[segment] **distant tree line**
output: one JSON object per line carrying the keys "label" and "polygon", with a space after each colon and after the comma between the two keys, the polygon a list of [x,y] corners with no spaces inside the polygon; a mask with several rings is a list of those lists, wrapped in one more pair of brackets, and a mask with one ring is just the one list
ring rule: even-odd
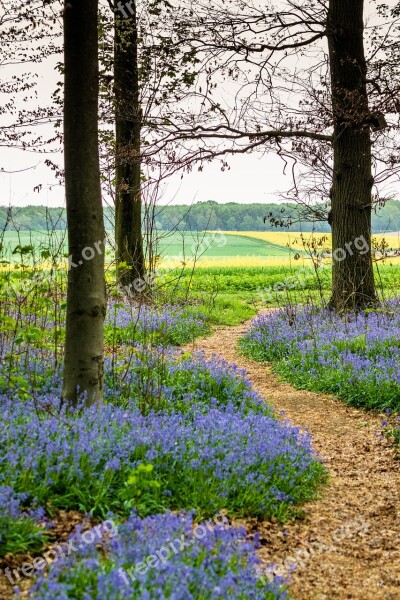
{"label": "distant tree line", "polygon": [[[229,231],[273,231],[282,229],[292,231],[314,231],[330,233],[331,229],[329,225],[325,220],[317,221],[311,221],[303,218],[304,209],[301,205],[293,203],[275,204],[254,203],[250,204],[229,203],[219,204],[215,200],[188,205],[170,205],[159,207],[156,213],[156,220],[157,228],[161,230],[169,230],[177,228],[183,230],[187,229],[197,231],[219,229]],[[377,209],[372,216],[372,225],[374,233],[392,231],[400,231],[400,201],[390,200],[382,207]],[[280,223],[277,227],[272,223]]]}
{"label": "distant tree line", "polygon": [[[220,204],[214,201],[207,201],[189,205],[172,205],[160,206],[156,209],[155,216],[157,230],[169,231],[177,229],[181,231],[185,230],[198,231],[219,229],[229,231],[269,231],[282,229],[271,224],[271,219],[282,223],[282,228],[292,231],[308,231],[330,232],[330,226],[324,221],[308,221],[302,219],[302,207],[296,204],[263,204],[259,203],[247,204],[230,203]],[[66,230],[66,217],[65,210],[61,208],[47,208],[43,206],[28,206],[10,209],[0,206],[0,230],[62,230]],[[382,233],[390,231],[400,231],[400,201],[394,200],[388,200],[384,206],[376,210],[372,216],[372,227],[374,233]],[[106,207],[105,212],[106,229],[112,230],[114,225],[114,210]]]}
{"label": "distant tree line", "polygon": [[[45,230],[52,231],[64,231],[67,227],[66,212],[64,208],[56,207],[49,208],[41,205],[31,205],[23,207],[10,207],[0,206],[0,231],[8,230],[13,231],[21,230],[22,231],[41,231]],[[106,228],[112,229],[113,225],[113,211],[106,208],[105,213]]]}

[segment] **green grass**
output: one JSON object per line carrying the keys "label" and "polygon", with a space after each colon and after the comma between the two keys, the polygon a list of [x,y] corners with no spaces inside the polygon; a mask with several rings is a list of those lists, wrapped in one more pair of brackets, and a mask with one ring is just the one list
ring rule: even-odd
{"label": "green grass", "polygon": [[[298,280],[297,289],[316,290],[320,287],[313,268],[303,268],[294,261],[293,266],[285,266],[281,265],[260,267],[198,267],[195,271],[190,289],[204,291],[216,286],[219,292],[257,291],[266,288],[273,287],[286,282],[288,286],[294,288],[295,284],[294,278]],[[376,284],[386,290],[399,289],[400,285],[400,264],[388,265],[378,264],[375,268]],[[331,269],[327,267],[319,271],[319,276],[323,290],[330,290],[331,284]],[[191,272],[188,268],[183,274],[180,280],[182,284],[188,283],[191,278]]]}
{"label": "green grass", "polygon": [[0,549],[0,558],[8,553],[35,552],[40,551],[48,540],[49,536],[45,533],[44,527],[38,525],[30,518],[20,518],[16,520],[10,517],[4,517],[0,519],[1,542]]}
{"label": "green grass", "polygon": [[[303,267],[299,262],[293,261],[292,265],[227,267],[217,266],[197,267],[193,273],[191,267],[159,268],[161,290],[156,290],[163,303],[188,305],[189,310],[194,314],[198,311],[206,313],[210,324],[218,326],[233,326],[251,318],[263,307],[318,301],[329,296],[331,284],[331,271],[329,267],[314,271],[312,267]],[[163,260],[183,256],[188,259],[194,254],[217,259],[232,256],[253,257],[275,257],[279,263],[279,257],[287,258],[290,254],[290,249],[244,235],[230,235],[217,237],[213,234],[189,233],[183,235],[176,233],[160,235],[159,253]],[[14,264],[21,263],[21,254],[12,252],[19,246],[23,248],[32,245],[37,258],[33,261],[28,249],[22,260],[25,265],[38,264],[37,274],[41,281],[45,273],[40,266],[46,258],[46,249],[50,249],[50,257],[57,253],[57,248],[66,253],[66,245],[61,242],[66,232],[5,232],[0,259],[10,260]],[[400,265],[386,265],[378,264],[375,269],[377,285],[386,297],[394,296],[400,292]],[[15,287],[22,293],[26,288],[24,280],[33,276],[21,268],[17,274],[6,268],[0,275],[0,297],[10,279],[15,282],[19,276],[24,281]],[[115,269],[111,267],[107,272],[107,280],[110,286],[110,295],[115,287]],[[61,263],[60,274],[61,288],[65,288],[65,266]],[[37,290],[41,297],[46,298],[46,284]],[[227,241],[226,245],[221,245],[221,241]],[[110,249],[109,260],[113,256]],[[44,256],[39,256],[44,251]]]}
{"label": "green grass", "polygon": [[[233,326],[251,318],[262,308],[290,303],[299,304],[309,301],[314,302],[329,297],[331,284],[331,272],[329,267],[318,271],[318,279],[312,269],[299,266],[295,262],[293,266],[237,267],[197,267],[194,272],[189,268],[160,269],[156,299],[159,304],[184,304],[194,314],[198,311],[206,314],[211,325],[222,326]],[[17,293],[24,293],[28,288],[25,281],[32,281],[36,276],[40,281],[40,285],[33,285],[31,296],[36,295],[35,302],[52,303],[48,293],[55,289],[54,284],[46,284],[46,272],[38,264],[38,270],[0,271],[0,300],[5,297],[11,281]],[[387,299],[396,295],[400,292],[400,265],[379,265],[375,269],[378,289]],[[115,269],[110,268],[106,275],[111,298],[115,289]],[[65,287],[65,267],[59,271],[57,284],[59,291]]]}
{"label": "green grass", "polygon": [[[291,254],[288,248],[246,236],[234,235],[221,236],[217,234],[197,232],[181,234],[177,232],[170,233],[166,232],[160,232],[155,243],[157,254],[164,259],[178,259],[182,258],[189,260],[195,256],[214,258],[223,257],[287,257]],[[7,231],[0,236],[3,247],[2,253],[10,257],[18,246],[26,247],[31,246],[37,250],[43,248],[60,246],[63,253],[67,252],[66,233],[62,231]]]}
{"label": "green grass", "polygon": [[[221,326],[233,326],[251,318],[262,308],[280,306],[286,304],[301,304],[307,302],[319,302],[321,298],[329,299],[331,285],[331,272],[329,268],[321,270],[317,278],[312,269],[304,269],[300,267],[278,266],[274,267],[221,267],[197,268],[193,275],[189,268],[178,276],[178,269],[165,274],[166,289],[173,292],[174,301],[191,301],[198,305],[209,317],[211,324]],[[386,298],[398,295],[400,290],[400,265],[380,265],[374,269],[379,293]]]}

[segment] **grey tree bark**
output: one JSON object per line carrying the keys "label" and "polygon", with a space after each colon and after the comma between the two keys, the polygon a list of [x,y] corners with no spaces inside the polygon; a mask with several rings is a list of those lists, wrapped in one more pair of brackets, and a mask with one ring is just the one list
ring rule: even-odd
{"label": "grey tree bark", "polygon": [[70,265],[68,277],[66,332],[63,398],[72,404],[76,404],[80,393],[84,393],[86,405],[101,402],[103,391],[103,329],[106,310],[106,298],[104,274],[104,244],[105,236],[101,195],[98,141],[98,93],[99,87],[98,64],[98,0],[64,0],[64,53],[65,69],[64,134],[66,197]]}
{"label": "grey tree bark", "polygon": [[[145,264],[142,231],[141,182],[141,132],[142,118],[139,88],[138,44],[136,2],[129,2],[121,13],[119,0],[115,0],[114,6],[115,16],[114,69],[116,148],[115,197],[116,227],[116,255],[118,284],[135,293],[135,283],[145,276]],[[136,285],[136,290],[141,287]]]}
{"label": "grey tree bark", "polygon": [[332,248],[334,257],[332,293],[329,305],[336,310],[359,310],[377,303],[377,296],[374,283],[372,259],[371,229],[372,189],[373,185],[371,147],[371,115],[369,110],[366,78],[367,72],[364,47],[363,0],[330,0],[327,25],[332,89],[332,98],[334,121],[334,172],[331,193],[331,205],[330,222],[332,229]]}

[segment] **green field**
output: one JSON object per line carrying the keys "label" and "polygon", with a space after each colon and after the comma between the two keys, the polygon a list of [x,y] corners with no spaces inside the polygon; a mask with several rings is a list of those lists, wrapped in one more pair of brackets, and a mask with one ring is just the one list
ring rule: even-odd
{"label": "green field", "polygon": [[65,231],[8,231],[0,233],[0,262],[3,264],[9,262],[13,264],[21,262],[23,256],[23,262],[29,264],[36,263],[42,257],[42,252],[47,251],[53,256],[59,257],[67,252],[67,237]]}
{"label": "green field", "polygon": [[180,234],[175,232],[171,234],[161,234],[160,239],[158,243],[160,256],[172,257],[181,255],[183,253],[186,258],[200,254],[206,257],[231,257],[235,256],[246,257],[260,256],[267,257],[287,257],[289,254],[289,249],[285,247],[262,240],[257,239],[244,235],[224,235],[208,233],[190,233]]}
{"label": "green field", "polygon": [[[270,242],[244,235],[225,235],[198,232],[180,234],[179,232],[167,233],[160,232],[155,243],[155,253],[159,255],[161,259],[190,260],[196,257],[215,259],[236,257],[241,258],[286,258],[290,257],[290,251],[287,247],[278,245]],[[10,232],[6,231],[0,239],[3,245],[0,258],[14,262],[18,260],[19,254],[17,248],[32,246],[37,252],[49,248],[52,254],[59,249],[62,253],[67,253],[66,233],[62,231],[54,231],[50,232],[42,231],[35,232],[31,231]]]}

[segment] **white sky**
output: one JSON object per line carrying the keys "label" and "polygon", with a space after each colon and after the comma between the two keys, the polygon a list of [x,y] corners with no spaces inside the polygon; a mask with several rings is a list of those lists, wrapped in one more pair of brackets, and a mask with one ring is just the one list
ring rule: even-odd
{"label": "white sky", "polygon": [[[279,200],[278,191],[283,191],[290,186],[291,178],[282,175],[282,162],[275,156],[267,156],[260,158],[254,155],[230,157],[229,162],[231,169],[222,173],[218,163],[205,166],[201,173],[196,170],[183,176],[175,175],[164,187],[161,203],[171,202],[175,204],[191,203],[199,201],[212,200],[223,203],[228,202],[248,203],[255,202],[271,202]],[[49,168],[44,165],[45,156],[2,147],[0,151],[0,165],[7,171],[24,169],[36,165],[32,170],[11,174],[0,172],[0,205],[23,206],[29,204],[42,204],[48,206],[64,206],[64,189],[57,185]],[[34,192],[33,188],[40,183],[44,186],[40,193]],[[56,159],[56,155],[51,155],[50,159]],[[63,157],[57,156],[60,161]]]}
{"label": "white sky", "polygon": [[[254,154],[234,156],[228,159],[230,169],[222,172],[219,161],[205,166],[200,173],[195,166],[191,173],[173,175],[163,187],[161,203],[171,202],[175,204],[191,203],[197,201],[214,200],[221,203],[228,202],[248,203],[255,202],[272,202],[278,199],[278,190],[285,191],[290,186],[291,178],[283,175],[283,162],[274,155],[261,157]],[[51,170],[43,163],[47,157],[62,166],[62,154],[43,154],[11,148],[0,148],[0,168],[4,169],[5,173],[0,173],[0,205],[23,206],[29,204],[42,204],[48,206],[64,206],[64,189],[58,185]],[[46,66],[42,64],[38,87],[40,95],[47,99],[53,91],[59,77],[49,60]],[[43,132],[51,135],[52,127],[45,126]],[[34,187],[40,184],[43,186],[41,192],[34,191]]]}
{"label": "white sky", "polygon": [[[283,175],[283,164],[280,159],[273,155],[260,156],[256,154],[234,156],[228,159],[231,168],[222,172],[219,162],[205,166],[202,172],[195,171],[184,175],[182,180],[180,174],[173,176],[164,187],[161,203],[171,202],[175,204],[190,203],[197,201],[214,200],[222,203],[231,201],[242,203],[279,201],[279,192],[286,192],[291,186],[291,177]],[[0,148],[0,167],[6,171],[21,171],[14,173],[0,173],[0,205],[23,206],[29,204],[41,204],[49,206],[64,206],[64,189],[57,184],[51,171],[44,163],[45,155],[14,149]],[[47,103],[56,86],[60,76],[54,69],[55,58],[42,65],[26,65],[22,68],[14,67],[20,73],[32,67],[39,75],[38,91],[41,98]],[[49,158],[62,165],[62,153],[58,155],[50,155]],[[32,189],[42,183],[42,190],[39,194]],[[7,67],[7,77],[11,74]],[[51,133],[51,129],[47,129],[47,133]],[[1,76],[5,77],[3,69]]]}
{"label": "white sky", "polygon": [[[205,166],[201,173],[195,166],[191,173],[186,173],[181,179],[181,174],[173,175],[163,187],[160,203],[187,204],[199,201],[214,200],[221,203],[230,202],[246,203],[257,202],[272,202],[278,200],[278,191],[286,191],[290,186],[291,178],[282,175],[283,163],[273,155],[261,157],[254,154],[230,157],[228,161],[231,168],[222,172],[219,161]],[[64,189],[58,185],[51,170],[43,163],[47,157],[63,166],[62,153],[45,155],[11,148],[0,148],[0,169],[7,173],[0,172],[0,205],[24,206],[30,204],[40,204],[48,206],[65,206]],[[41,64],[28,64],[0,69],[0,76],[9,79],[13,74],[20,75],[32,69],[39,75],[37,89],[40,103],[47,106],[61,75],[55,69],[56,61],[61,61],[63,57],[54,57]],[[53,130],[51,126],[42,127],[44,135],[51,136]],[[33,188],[42,183],[42,189],[39,193]],[[0,125],[4,122],[2,117]]]}

